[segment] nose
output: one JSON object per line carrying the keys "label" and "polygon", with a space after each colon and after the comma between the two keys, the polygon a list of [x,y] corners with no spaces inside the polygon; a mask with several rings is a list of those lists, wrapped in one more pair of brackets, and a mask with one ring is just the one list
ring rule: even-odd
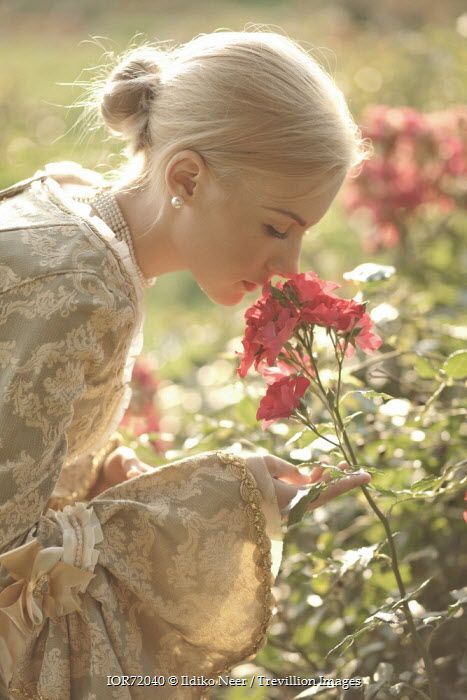
{"label": "nose", "polygon": [[271,277],[274,275],[279,275],[284,277],[288,277],[299,273],[301,248],[300,243],[296,246],[287,246],[287,249],[283,251],[281,255],[277,255],[272,258],[269,264],[269,273]]}

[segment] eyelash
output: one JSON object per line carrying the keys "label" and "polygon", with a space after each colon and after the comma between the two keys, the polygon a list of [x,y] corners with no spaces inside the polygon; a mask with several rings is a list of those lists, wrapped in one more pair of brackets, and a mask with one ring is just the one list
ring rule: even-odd
{"label": "eyelash", "polygon": [[285,240],[288,236],[287,233],[283,233],[278,231],[273,227],[269,225],[266,225],[265,227],[269,234],[270,235],[281,240]]}

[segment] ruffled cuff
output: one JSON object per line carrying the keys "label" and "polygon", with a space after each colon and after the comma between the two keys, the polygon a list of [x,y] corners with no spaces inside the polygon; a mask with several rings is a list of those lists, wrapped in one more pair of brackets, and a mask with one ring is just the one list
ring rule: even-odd
{"label": "ruffled cuff", "polygon": [[[100,523],[92,508],[87,508],[85,503],[78,503],[72,506],[65,506],[63,512],[48,511],[48,515],[55,516],[63,531],[63,552],[62,559],[66,563],[84,570],[93,573],[99,556],[99,551],[95,548],[103,539],[103,534]],[[85,590],[80,588],[81,593]]]}

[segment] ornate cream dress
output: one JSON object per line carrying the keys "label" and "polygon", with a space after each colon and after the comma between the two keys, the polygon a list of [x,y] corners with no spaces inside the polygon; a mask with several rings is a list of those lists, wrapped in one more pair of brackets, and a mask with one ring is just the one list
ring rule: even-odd
{"label": "ornate cream dress", "polygon": [[[0,698],[42,698],[46,700],[85,700],[205,697],[206,687],[182,685],[182,675],[214,678],[251,657],[265,644],[274,602],[271,590],[282,557],[282,525],[272,480],[261,456],[224,450],[208,452],[168,464],[113,487],[93,498],[52,510],[53,496],[63,495],[69,483],[86,479],[87,457],[108,446],[129,402],[131,370],[142,346],[143,284],[128,247],[88,205],[74,200],[60,184],[62,178],[94,186],[100,176],[69,162],[49,165],[29,179],[0,192]],[[122,684],[114,677],[137,676],[133,685]],[[178,685],[169,686],[168,676],[176,676]],[[151,685],[157,675],[161,685]]]}

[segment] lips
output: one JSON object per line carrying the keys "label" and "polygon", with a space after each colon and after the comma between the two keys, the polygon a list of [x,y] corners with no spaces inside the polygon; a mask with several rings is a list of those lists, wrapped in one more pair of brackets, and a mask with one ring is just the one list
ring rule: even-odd
{"label": "lips", "polygon": [[259,286],[258,284],[246,281],[243,281],[243,283],[245,287],[248,291],[252,291],[258,288]]}

